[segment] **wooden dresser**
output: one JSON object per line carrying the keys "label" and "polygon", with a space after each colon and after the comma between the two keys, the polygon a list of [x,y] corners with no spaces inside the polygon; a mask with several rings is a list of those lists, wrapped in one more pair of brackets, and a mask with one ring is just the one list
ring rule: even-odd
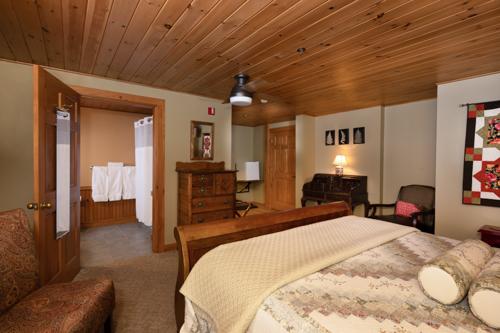
{"label": "wooden dresser", "polygon": [[233,218],[235,206],[236,186],[236,170],[225,170],[224,162],[213,163],[207,162],[195,162],[191,163],[177,162],[176,167],[178,174],[178,225],[194,224],[223,219]]}

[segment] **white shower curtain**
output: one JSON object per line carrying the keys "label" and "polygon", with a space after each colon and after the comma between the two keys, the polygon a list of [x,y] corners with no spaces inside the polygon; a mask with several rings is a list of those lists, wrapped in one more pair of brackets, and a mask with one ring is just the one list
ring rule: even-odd
{"label": "white shower curtain", "polygon": [[147,117],[134,122],[135,132],[135,150],[136,176],[136,214],[138,221],[149,227],[152,227],[152,193],[153,171],[153,117]]}

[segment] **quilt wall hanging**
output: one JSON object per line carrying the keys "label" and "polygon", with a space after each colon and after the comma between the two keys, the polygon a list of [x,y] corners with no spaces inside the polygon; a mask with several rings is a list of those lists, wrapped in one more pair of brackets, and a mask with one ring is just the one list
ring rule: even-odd
{"label": "quilt wall hanging", "polygon": [[500,101],[483,103],[468,104],[465,147],[463,182],[463,203],[466,204],[500,207]]}

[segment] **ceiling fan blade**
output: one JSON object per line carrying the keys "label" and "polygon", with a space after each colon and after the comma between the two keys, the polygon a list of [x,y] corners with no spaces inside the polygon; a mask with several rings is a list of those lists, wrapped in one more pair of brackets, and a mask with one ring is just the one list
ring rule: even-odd
{"label": "ceiling fan blade", "polygon": [[245,84],[245,88],[251,92],[253,92],[253,93],[259,90],[265,86],[268,85],[268,81],[261,79],[255,79]]}
{"label": "ceiling fan blade", "polygon": [[[282,98],[274,95],[270,95],[265,93],[259,92],[257,93],[255,93],[255,97],[261,104],[272,103],[278,103],[287,104]],[[266,101],[268,102],[262,102],[262,100]]]}

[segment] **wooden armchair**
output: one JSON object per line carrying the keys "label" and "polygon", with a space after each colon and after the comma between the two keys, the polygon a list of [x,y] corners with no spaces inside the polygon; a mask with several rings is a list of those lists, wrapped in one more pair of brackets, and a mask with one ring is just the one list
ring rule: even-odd
{"label": "wooden armchair", "polygon": [[[401,187],[396,202],[389,204],[369,204],[366,213],[366,217],[373,218],[399,224],[409,226],[413,226],[425,232],[434,234],[434,218],[435,212],[434,208],[435,196],[435,191],[434,187],[422,185],[408,185]],[[401,214],[399,211],[401,206],[409,203],[416,207],[415,211],[408,214]],[[379,210],[379,215],[377,215],[377,209],[394,208],[394,214],[383,215]]]}
{"label": "wooden armchair", "polygon": [[28,218],[22,209],[0,212],[0,332],[33,333],[59,332],[72,333],[98,333],[103,327],[105,332],[111,332],[111,316],[115,303],[115,298],[113,282],[108,279],[91,280],[56,284],[39,287],[38,270],[38,263],[35,253],[35,244],[28,226]]}

